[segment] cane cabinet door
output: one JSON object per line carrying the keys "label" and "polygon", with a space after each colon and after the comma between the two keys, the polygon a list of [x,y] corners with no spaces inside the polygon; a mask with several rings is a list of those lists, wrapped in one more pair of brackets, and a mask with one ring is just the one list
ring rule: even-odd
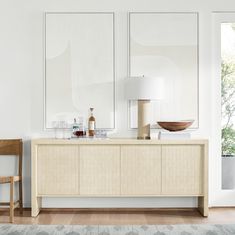
{"label": "cane cabinet door", "polygon": [[79,147],[74,145],[39,145],[37,149],[37,162],[38,166],[37,179],[37,183],[38,195],[75,195],[79,194]]}

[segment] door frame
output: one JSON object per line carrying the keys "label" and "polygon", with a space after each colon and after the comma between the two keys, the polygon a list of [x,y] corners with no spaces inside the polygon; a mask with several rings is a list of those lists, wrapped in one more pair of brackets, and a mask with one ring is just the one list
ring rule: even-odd
{"label": "door frame", "polygon": [[211,177],[212,177],[211,184],[210,206],[235,206],[235,190],[222,190],[222,170],[221,147],[221,49],[221,26],[220,28],[221,23],[231,22],[235,22],[235,12],[212,12],[212,36],[211,40],[212,50],[212,88],[211,86],[212,92],[212,142],[211,155],[213,159],[211,162],[211,170],[212,168]]}

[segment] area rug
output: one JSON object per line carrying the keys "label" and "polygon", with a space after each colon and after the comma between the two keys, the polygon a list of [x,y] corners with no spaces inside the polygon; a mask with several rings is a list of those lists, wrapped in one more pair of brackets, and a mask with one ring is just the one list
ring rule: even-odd
{"label": "area rug", "polygon": [[103,226],[96,225],[92,226],[70,225],[20,225],[2,224],[0,227],[0,235],[231,235],[229,234],[235,235],[235,224],[225,225],[187,225],[143,225],[107,226]]}

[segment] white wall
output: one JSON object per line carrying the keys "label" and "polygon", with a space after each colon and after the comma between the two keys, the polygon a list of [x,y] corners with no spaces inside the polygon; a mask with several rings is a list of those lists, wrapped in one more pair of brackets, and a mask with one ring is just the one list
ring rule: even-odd
{"label": "white wall", "polygon": [[[163,1],[159,0],[98,0],[100,1],[91,0],[0,0],[0,108],[1,112],[0,133],[0,138],[8,138],[21,137],[25,140],[24,145],[24,200],[26,206],[30,206],[30,138],[38,136],[49,136],[53,133],[43,132],[43,11],[114,11],[116,15],[116,62],[117,92],[116,96],[117,100],[117,129],[114,136],[134,136],[136,132],[128,130],[127,125],[127,105],[124,99],[123,92],[123,88],[119,81],[127,75],[127,11],[164,11],[171,12],[198,11],[200,20],[199,45],[200,43],[200,69],[199,73],[200,79],[200,128],[194,132],[194,137],[203,137],[211,139],[212,121],[212,117],[211,113],[212,109],[211,89],[212,85],[211,74],[211,11],[228,11],[235,10],[235,4],[234,0],[206,0],[167,0]],[[191,206],[195,205],[195,200],[191,198],[187,200],[183,199],[143,199],[134,200],[116,199],[109,200],[97,199],[77,200],[79,199],[55,200],[46,200],[44,206],[58,206],[58,202],[65,206],[100,206],[112,205],[119,206],[131,206],[131,201],[133,206],[149,206],[153,205],[160,206]],[[0,160],[0,174],[5,174],[8,170],[13,172],[14,168],[11,167],[11,162],[7,163],[7,159],[3,156]],[[6,186],[3,189],[3,200],[7,198]],[[213,189],[210,187],[210,195],[213,195]],[[210,155],[210,162],[214,160]],[[210,177],[210,183],[214,179]]]}

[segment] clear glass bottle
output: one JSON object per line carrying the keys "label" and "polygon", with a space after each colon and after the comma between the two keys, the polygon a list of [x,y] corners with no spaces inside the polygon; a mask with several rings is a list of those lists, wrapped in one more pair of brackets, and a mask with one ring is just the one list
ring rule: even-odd
{"label": "clear glass bottle", "polygon": [[93,117],[93,112],[94,108],[90,108],[90,116],[88,120],[88,134],[91,138],[92,137],[95,135],[95,120],[96,122],[94,115]]}
{"label": "clear glass bottle", "polygon": [[74,118],[74,122],[72,128],[72,137],[74,138],[78,137],[77,134],[77,133],[79,130],[79,126],[77,122],[76,118]]}

